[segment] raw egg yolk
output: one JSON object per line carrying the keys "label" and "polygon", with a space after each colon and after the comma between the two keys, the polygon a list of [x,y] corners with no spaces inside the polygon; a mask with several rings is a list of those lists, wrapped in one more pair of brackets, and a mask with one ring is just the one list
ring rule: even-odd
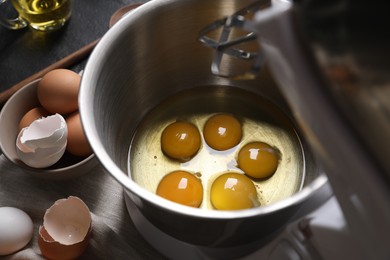
{"label": "raw egg yolk", "polygon": [[218,114],[209,118],[206,123],[204,127],[203,132],[204,138],[207,144],[212,148],[220,151],[229,149],[237,145],[240,141],[242,136],[242,132],[241,123],[234,116],[227,114]]}
{"label": "raw egg yolk", "polygon": [[158,186],[156,191],[157,195],[174,202],[193,207],[198,207],[201,205],[203,197],[203,187],[200,179],[188,172],[179,170],[170,173],[163,177]]}
{"label": "raw egg yolk", "polygon": [[274,148],[267,144],[262,142],[253,142],[247,144],[240,149],[238,156],[238,167],[244,171],[248,176],[255,178],[266,178],[272,175],[276,170],[278,166],[278,151]]}
{"label": "raw egg yolk", "polygon": [[201,140],[200,134],[197,128],[192,124],[187,122],[183,122],[177,121],[167,126],[163,131],[161,137],[161,146],[162,150],[167,156],[180,161],[187,161],[191,159],[197,152],[200,148]]}
{"label": "raw egg yolk", "polygon": [[210,196],[211,202],[214,207],[219,210],[235,210],[251,208],[259,205],[257,197],[257,192],[255,187],[253,183],[248,177],[243,174],[235,173],[225,173],[217,178],[212,184],[210,192]]}

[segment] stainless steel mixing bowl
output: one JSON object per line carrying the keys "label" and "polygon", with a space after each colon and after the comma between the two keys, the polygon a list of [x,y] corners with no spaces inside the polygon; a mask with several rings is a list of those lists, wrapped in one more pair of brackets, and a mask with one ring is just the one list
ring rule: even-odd
{"label": "stainless steel mixing bowl", "polygon": [[263,70],[255,80],[237,81],[211,75],[210,68],[213,51],[205,47],[197,41],[198,32],[206,25],[247,5],[250,1],[234,0],[156,0],[147,3],[137,9],[117,23],[102,39],[92,54],[85,69],[82,79],[79,101],[80,112],[86,134],[97,157],[112,176],[124,186],[125,196],[130,198],[148,220],[165,233],[188,243],[210,247],[228,247],[237,246],[265,239],[273,235],[290,221],[306,210],[311,210],[329,197],[331,192],[325,176],[303,143],[305,180],[302,189],[290,197],[266,206],[237,211],[223,211],[195,209],[170,202],[141,187],[129,177],[128,162],[128,154],[131,141],[139,123],[150,110],[167,98],[181,91],[204,86],[231,86],[264,97],[278,105],[289,116],[293,118],[285,101],[267,70]]}

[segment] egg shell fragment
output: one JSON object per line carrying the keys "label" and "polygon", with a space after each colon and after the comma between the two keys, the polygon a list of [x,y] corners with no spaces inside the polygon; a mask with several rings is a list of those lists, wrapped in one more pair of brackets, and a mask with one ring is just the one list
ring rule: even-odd
{"label": "egg shell fragment", "polygon": [[39,229],[38,242],[39,247],[43,256],[50,259],[74,259],[80,256],[87,247],[92,231],[92,221],[90,212],[86,204],[81,199],[71,196],[66,199],[59,199],[45,212],[43,224]]}
{"label": "egg shell fragment", "polygon": [[11,207],[0,207],[0,256],[5,255],[11,254],[21,249],[27,245],[31,239],[33,234],[33,223],[30,217],[23,211],[17,208]]}
{"label": "egg shell fragment", "polygon": [[65,151],[67,143],[68,130],[65,119],[60,114],[57,114],[36,120],[27,127],[22,129],[19,134],[16,141],[17,154],[22,161],[28,166],[36,168],[44,168],[53,165],[61,158]]}

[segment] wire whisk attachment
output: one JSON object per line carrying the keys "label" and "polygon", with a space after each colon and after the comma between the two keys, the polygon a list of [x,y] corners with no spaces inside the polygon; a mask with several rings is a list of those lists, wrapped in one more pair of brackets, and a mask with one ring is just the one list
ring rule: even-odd
{"label": "wire whisk attachment", "polygon": [[256,33],[249,29],[248,23],[253,17],[254,13],[261,9],[269,6],[270,1],[257,1],[231,15],[216,21],[208,25],[200,31],[198,40],[208,47],[216,50],[211,65],[211,72],[215,75],[236,79],[254,79],[264,64],[264,55],[258,42]]}

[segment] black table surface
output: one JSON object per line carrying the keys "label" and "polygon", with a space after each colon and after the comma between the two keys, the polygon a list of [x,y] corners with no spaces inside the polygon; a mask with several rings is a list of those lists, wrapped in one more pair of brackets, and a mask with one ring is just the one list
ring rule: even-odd
{"label": "black table surface", "polygon": [[[131,0],[73,0],[72,16],[66,25],[61,29],[57,31],[49,33],[42,32],[27,28],[16,30],[10,30],[0,26],[0,92],[4,91],[15,84],[86,45],[91,42],[103,36],[109,28],[108,24],[111,16],[118,8],[129,4],[147,2],[144,0],[135,1]],[[86,60],[70,68],[77,71],[80,70],[85,66]],[[0,12],[5,8],[0,6]]]}

